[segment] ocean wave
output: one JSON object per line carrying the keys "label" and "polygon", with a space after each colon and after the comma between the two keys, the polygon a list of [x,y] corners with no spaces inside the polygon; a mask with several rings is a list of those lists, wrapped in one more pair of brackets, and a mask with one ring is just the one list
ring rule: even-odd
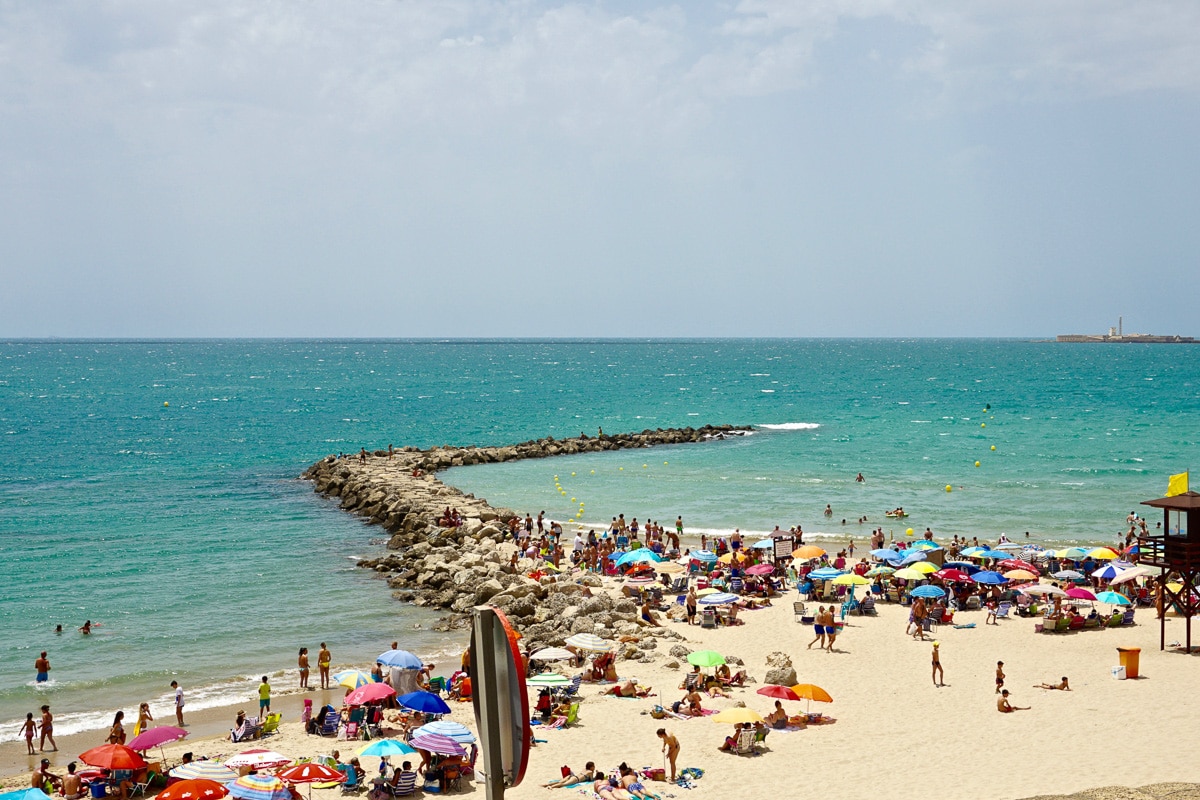
{"label": "ocean wave", "polygon": [[820,423],[798,422],[787,422],[789,423],[767,424],[760,424],[756,427],[769,430],[809,430],[821,427]]}

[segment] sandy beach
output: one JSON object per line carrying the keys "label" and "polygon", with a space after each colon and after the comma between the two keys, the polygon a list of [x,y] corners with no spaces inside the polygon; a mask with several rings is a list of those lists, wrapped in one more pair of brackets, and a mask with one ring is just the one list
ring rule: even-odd
{"label": "sandy beach", "polygon": [[[942,627],[932,634],[939,642],[946,686],[934,687],[931,675],[931,643],[904,634],[907,608],[880,604],[878,616],[849,617],[832,653],[806,649],[812,629],[794,620],[791,592],[767,608],[743,613],[744,625],[710,630],[667,622],[686,636],[689,649],[711,649],[742,660],[755,682],[725,698],[705,699],[704,707],[718,710],[742,704],[766,715],[774,701],[755,692],[766,671],[766,657],[775,651],[790,655],[800,681],[825,687],[835,702],[813,706],[837,722],[794,731],[772,731],[760,756],[746,757],[716,751],[730,727],[705,718],[656,720],[649,714],[655,704],[677,701],[686,664],[672,669],[665,654],[652,663],[618,661],[620,675],[652,687],[656,697],[638,700],[601,696],[602,686],[584,684],[579,724],[565,729],[534,728],[537,739],[524,783],[507,794],[515,798],[552,797],[563,792],[539,787],[558,776],[562,764],[580,769],[588,759],[607,771],[623,761],[637,768],[663,765],[656,729],[664,726],[681,741],[680,767],[701,767],[705,774],[689,794],[717,797],[756,797],[772,794],[781,778],[813,783],[832,796],[854,797],[885,788],[890,797],[921,798],[935,788],[969,787],[973,797],[1024,798],[1111,785],[1136,786],[1165,782],[1200,782],[1200,765],[1192,755],[1192,741],[1199,728],[1189,696],[1194,683],[1195,659],[1177,651],[1158,651],[1158,624],[1144,608],[1133,627],[1055,635],[1035,634],[1033,620],[1014,618],[985,626],[985,611],[961,612],[956,621],[975,622],[975,628]],[[236,707],[190,714],[191,737],[166,749],[167,762],[175,764],[184,751],[217,758],[246,749],[227,740]],[[355,746],[303,734],[298,723],[302,696],[323,699],[323,692],[277,694],[276,707],[286,715],[281,732],[261,744],[297,758]],[[23,755],[24,742],[0,747],[5,788],[24,786],[34,758]],[[99,731],[62,738],[52,759],[55,770],[104,737]],[[1142,647],[1140,679],[1115,681],[1109,669],[1118,663],[1117,647]],[[1032,708],[1008,715],[997,712],[993,670],[1003,660],[1013,704]],[[454,703],[451,718],[474,728],[471,705]],[[1032,687],[1069,675],[1072,692],[1050,691]],[[653,792],[678,795],[687,790],[663,783],[650,783]],[[1168,640],[1180,638],[1183,622],[1168,618]],[[169,709],[154,709],[163,724],[171,722]],[[1152,797],[1157,795],[1115,793],[1103,797]],[[482,791],[482,786],[464,786],[464,793]],[[785,703],[794,714],[805,704]]]}

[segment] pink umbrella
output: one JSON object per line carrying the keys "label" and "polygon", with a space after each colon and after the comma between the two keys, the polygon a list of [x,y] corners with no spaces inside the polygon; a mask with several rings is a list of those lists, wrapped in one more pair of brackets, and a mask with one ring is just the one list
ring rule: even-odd
{"label": "pink umbrella", "polygon": [[441,755],[454,756],[462,756],[467,753],[460,743],[449,737],[438,734],[425,734],[415,736],[408,742],[412,747]]}
{"label": "pink umbrella", "polygon": [[1097,599],[1095,595],[1090,591],[1086,589],[1077,587],[1073,587],[1066,590],[1067,596],[1071,598],[1092,601],[1096,601]]}
{"label": "pink umbrella", "polygon": [[236,769],[245,766],[261,769],[268,769],[287,766],[293,762],[292,758],[267,749],[258,748],[245,751],[225,760],[225,766]]}
{"label": "pink umbrella", "polygon": [[762,576],[771,574],[775,571],[773,565],[767,564],[756,564],[746,569],[746,574],[749,575]]}
{"label": "pink umbrella", "polygon": [[1025,570],[1033,573],[1036,575],[1040,574],[1040,569],[1035,565],[1025,560],[1012,558],[1014,559],[1005,559],[1000,561],[999,565],[1006,570]]}
{"label": "pink umbrella", "polygon": [[355,689],[346,695],[345,700],[346,705],[356,706],[379,701],[397,694],[393,688],[383,683],[369,683]]}
{"label": "pink umbrella", "polygon": [[932,574],[944,581],[951,582],[970,582],[971,579],[969,574],[953,568],[945,568]]}
{"label": "pink umbrella", "polygon": [[143,732],[128,742],[127,746],[134,750],[143,752],[151,748],[184,738],[188,735],[188,731],[178,727],[168,726],[160,726]]}

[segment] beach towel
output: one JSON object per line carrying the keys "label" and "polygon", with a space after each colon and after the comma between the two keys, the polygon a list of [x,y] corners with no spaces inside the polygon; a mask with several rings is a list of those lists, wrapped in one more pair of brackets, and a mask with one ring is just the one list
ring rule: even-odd
{"label": "beach towel", "polygon": [[971,622],[973,623],[955,624],[952,626],[956,629],[968,629],[976,627],[976,623]]}

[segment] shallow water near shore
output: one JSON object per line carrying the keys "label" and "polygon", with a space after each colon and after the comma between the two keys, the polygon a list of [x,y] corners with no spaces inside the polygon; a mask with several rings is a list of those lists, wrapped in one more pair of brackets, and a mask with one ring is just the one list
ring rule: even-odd
{"label": "shallow water near shore", "polygon": [[[179,679],[194,707],[250,697],[257,677],[293,668],[298,647],[329,641],[338,663],[366,663],[393,640],[434,660],[452,658],[463,637],[428,631],[433,614],[395,604],[385,583],[354,567],[354,559],[377,552],[382,531],[340,512],[295,476],[325,454],[394,445],[503,444],[529,439],[729,422],[759,426],[753,435],[721,442],[448,470],[442,479],[499,505],[563,520],[601,524],[617,514],[670,523],[681,514],[689,531],[768,530],[800,523],[809,534],[862,540],[876,523],[900,536],[904,527],[993,538],[1001,531],[1043,542],[1111,542],[1138,501],[1161,495],[1168,475],[1195,461],[1200,397],[1200,349],[1178,346],[1087,346],[1008,341],[837,341],[722,340],[623,342],[371,342],[349,341],[13,342],[0,344],[0,435],[6,457],[0,465],[0,738],[13,739],[25,713],[52,702],[59,731],[106,726],[114,710],[152,699],[157,717],[169,716],[168,683]],[[32,686],[34,657],[44,648],[54,667],[49,687]],[[881,515],[897,505],[913,514],[899,525]],[[74,631],[87,618],[101,624],[89,638]],[[273,681],[294,684],[294,671]]]}

